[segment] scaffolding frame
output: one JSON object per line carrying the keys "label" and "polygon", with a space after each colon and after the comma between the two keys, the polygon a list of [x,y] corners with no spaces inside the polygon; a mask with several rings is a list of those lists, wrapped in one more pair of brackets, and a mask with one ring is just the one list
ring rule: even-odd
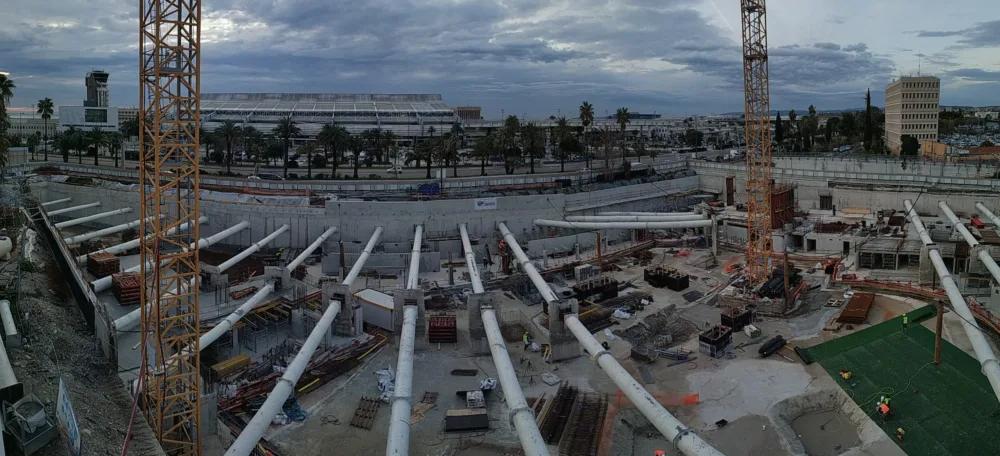
{"label": "scaffolding frame", "polygon": [[[139,108],[141,161],[139,165],[140,199],[140,254],[142,345],[143,350],[141,375],[144,412],[165,453],[172,456],[200,455],[200,321],[198,297],[199,257],[196,243],[199,238],[199,166],[201,1],[197,0],[140,0],[140,91]],[[178,229],[188,222],[191,230]]]}

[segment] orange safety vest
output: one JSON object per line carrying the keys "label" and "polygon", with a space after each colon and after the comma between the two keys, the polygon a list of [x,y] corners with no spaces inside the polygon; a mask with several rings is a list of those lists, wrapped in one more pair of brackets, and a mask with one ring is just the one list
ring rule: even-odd
{"label": "orange safety vest", "polygon": [[890,409],[889,406],[883,403],[881,403],[880,405],[879,403],[879,408],[880,412],[884,415],[886,415],[888,414]]}
{"label": "orange safety vest", "polygon": [[657,450],[654,452],[654,456],[666,456],[666,452],[662,450]]}

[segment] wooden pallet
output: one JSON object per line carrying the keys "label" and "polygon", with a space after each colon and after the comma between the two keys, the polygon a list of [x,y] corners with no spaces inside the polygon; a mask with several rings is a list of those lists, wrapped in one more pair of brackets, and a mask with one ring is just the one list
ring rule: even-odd
{"label": "wooden pallet", "polygon": [[362,396],[356,409],[350,424],[351,426],[368,430],[372,428],[380,403],[377,398],[373,398]]}

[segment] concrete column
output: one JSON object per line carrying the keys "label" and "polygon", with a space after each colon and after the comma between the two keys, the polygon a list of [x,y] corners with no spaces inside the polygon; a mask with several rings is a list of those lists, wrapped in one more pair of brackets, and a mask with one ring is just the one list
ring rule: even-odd
{"label": "concrete column", "polygon": [[581,355],[579,340],[569,331],[564,321],[563,316],[578,313],[578,305],[575,299],[571,300],[559,300],[551,301],[546,304],[549,318],[549,335],[551,351],[551,360],[555,362],[574,358]]}

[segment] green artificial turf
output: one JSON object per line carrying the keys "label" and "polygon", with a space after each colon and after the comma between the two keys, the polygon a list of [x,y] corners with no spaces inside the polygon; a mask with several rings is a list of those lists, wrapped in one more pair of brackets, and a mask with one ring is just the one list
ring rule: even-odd
{"label": "green artificial turf", "polygon": [[[1000,455],[1000,405],[976,359],[946,341],[942,343],[942,365],[933,365],[934,333],[916,323],[934,315],[933,307],[929,306],[910,313],[910,325],[904,333],[899,317],[843,337],[801,351],[808,362],[819,362],[864,411],[872,417],[876,402],[882,393],[890,395],[894,416],[884,423],[874,420],[894,440],[897,427],[902,427],[906,432],[904,440],[896,443],[910,456],[955,456]],[[843,368],[852,372],[851,380],[845,380],[838,375]]]}

